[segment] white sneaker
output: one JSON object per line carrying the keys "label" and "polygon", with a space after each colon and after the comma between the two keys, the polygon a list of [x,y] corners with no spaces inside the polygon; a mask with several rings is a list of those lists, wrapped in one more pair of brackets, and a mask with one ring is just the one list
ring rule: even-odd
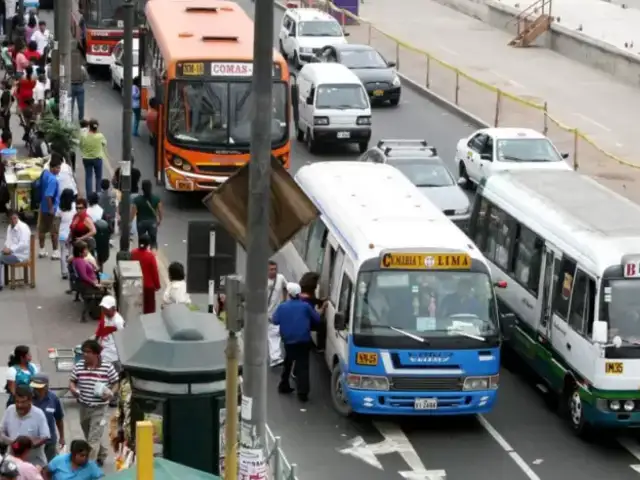
{"label": "white sneaker", "polygon": [[59,260],[60,258],[60,251],[58,250],[54,250],[51,255],[51,259],[54,260]]}
{"label": "white sneaker", "polygon": [[48,256],[48,252],[44,249],[40,249],[39,254],[39,258],[46,258]]}

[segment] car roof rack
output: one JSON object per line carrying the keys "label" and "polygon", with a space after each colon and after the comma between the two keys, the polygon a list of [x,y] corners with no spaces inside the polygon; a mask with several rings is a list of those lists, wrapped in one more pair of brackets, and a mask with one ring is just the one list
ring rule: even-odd
{"label": "car roof rack", "polygon": [[404,149],[429,150],[432,156],[437,156],[437,150],[435,146],[430,146],[426,140],[414,140],[392,139],[387,140],[380,140],[377,145],[377,147],[384,151],[385,155],[388,155],[394,147],[398,147]]}

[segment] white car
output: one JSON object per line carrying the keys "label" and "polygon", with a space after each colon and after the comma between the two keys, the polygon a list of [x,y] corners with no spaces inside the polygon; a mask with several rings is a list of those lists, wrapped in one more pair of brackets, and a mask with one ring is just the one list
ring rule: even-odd
{"label": "white car", "polygon": [[304,64],[309,62],[327,46],[347,43],[345,36],[349,34],[344,32],[337,20],[326,12],[312,8],[292,8],[285,12],[279,34],[279,48],[284,57],[291,60],[295,67],[299,68]]}
{"label": "white car", "polygon": [[560,153],[550,140],[542,134],[531,129],[521,128],[487,128],[476,131],[468,137],[461,139],[457,144],[455,161],[458,166],[459,176],[467,181],[465,185],[470,186],[471,182],[478,184],[484,179],[496,172],[512,170],[540,169],[557,170],[573,170],[565,160],[569,155],[565,153]]}
{"label": "white car", "polygon": [[[120,40],[113,49],[111,56],[110,73],[112,88],[117,89],[122,89],[124,80],[124,68],[123,64],[124,56],[124,41]],[[134,37],[133,44],[133,78],[139,75],[139,40]]]}

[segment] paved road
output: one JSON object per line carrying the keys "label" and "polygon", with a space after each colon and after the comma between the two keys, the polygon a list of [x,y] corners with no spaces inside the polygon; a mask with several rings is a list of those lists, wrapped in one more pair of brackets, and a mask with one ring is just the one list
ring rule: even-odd
{"label": "paved road", "polygon": [[[607,478],[634,479],[639,475],[628,466],[639,462],[612,439],[604,439],[595,444],[587,444],[575,438],[554,414],[549,411],[535,389],[519,376],[503,371],[500,400],[495,411],[482,420],[474,419],[396,419],[374,424],[370,419],[346,420],[339,417],[330,407],[328,372],[319,359],[314,358],[312,365],[313,391],[310,403],[302,408],[294,399],[280,396],[276,393],[277,372],[273,372],[269,387],[269,424],[276,435],[281,435],[287,457],[299,466],[301,480],[319,480],[328,478],[370,478],[374,480],[401,478],[398,472],[416,467],[415,459],[409,458],[410,464],[397,452],[379,456],[382,471],[339,451],[350,446],[353,439],[360,437],[370,445],[383,441],[386,435],[396,439],[406,437],[419,456],[419,466],[432,470],[446,470],[448,480],[468,478],[518,480],[522,479],[563,480],[577,475],[586,480]],[[374,111],[374,140],[385,138],[425,138],[438,146],[444,158],[451,159],[456,140],[471,131],[472,127],[416,94],[406,91],[399,109],[383,108]],[[186,227],[189,220],[211,218],[201,206],[199,196],[188,197],[161,192],[168,216],[160,232],[160,243],[165,259],[186,261]],[[99,81],[87,88],[87,115],[99,118],[113,155],[118,155],[121,138],[121,113],[120,94],[111,90],[107,81]],[[340,150],[313,157],[301,144],[294,142],[292,155],[293,171],[308,162],[323,160],[347,160],[356,157],[356,151]],[[145,178],[152,178],[152,152],[145,133],[133,142],[137,163]],[[249,11],[252,5],[244,0],[239,3]],[[277,11],[276,24],[281,17]]]}
{"label": "paved road", "polygon": [[[611,77],[544,48],[515,49],[507,45],[513,36],[431,0],[403,0],[401,9],[397,0],[370,0],[360,4],[362,16],[378,28],[423,50],[486,83],[541,104],[547,101],[550,114],[569,126],[579,128],[609,152],[640,166],[640,144],[636,141],[640,95],[640,90],[616,81]],[[581,171],[640,203],[640,170],[613,162],[586,142],[580,141],[578,148]],[[462,77],[459,86],[459,102],[462,107],[490,124],[494,122],[496,107],[496,95]],[[503,97],[500,109],[501,126],[527,127],[543,131],[543,114]],[[368,25],[346,27],[353,43],[370,43],[391,61],[396,59],[396,44],[375,30],[369,35]],[[430,65],[430,89],[450,101],[454,101],[455,75],[434,61]],[[400,47],[400,72],[425,86],[427,68],[424,56]],[[563,152],[574,153],[574,137],[551,122],[548,134]]]}

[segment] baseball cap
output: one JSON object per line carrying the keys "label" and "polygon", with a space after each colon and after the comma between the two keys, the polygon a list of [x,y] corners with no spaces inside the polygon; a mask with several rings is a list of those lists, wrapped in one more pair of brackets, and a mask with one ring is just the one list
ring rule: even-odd
{"label": "baseball cap", "polygon": [[116,308],[116,301],[114,297],[110,295],[106,295],[108,296],[103,297],[101,301],[100,306],[106,309]]}
{"label": "baseball cap", "polygon": [[5,457],[0,457],[0,477],[7,478],[17,478],[19,474],[19,471],[16,463],[7,455],[3,456]]}
{"label": "baseball cap", "polygon": [[301,288],[299,284],[293,282],[289,282],[288,284],[287,282],[286,288],[288,295],[292,297],[296,297],[300,295],[301,291]]}
{"label": "baseball cap", "polygon": [[49,384],[49,376],[43,373],[39,373],[34,375],[33,375],[30,382],[30,387],[33,388],[38,389],[47,387]]}

